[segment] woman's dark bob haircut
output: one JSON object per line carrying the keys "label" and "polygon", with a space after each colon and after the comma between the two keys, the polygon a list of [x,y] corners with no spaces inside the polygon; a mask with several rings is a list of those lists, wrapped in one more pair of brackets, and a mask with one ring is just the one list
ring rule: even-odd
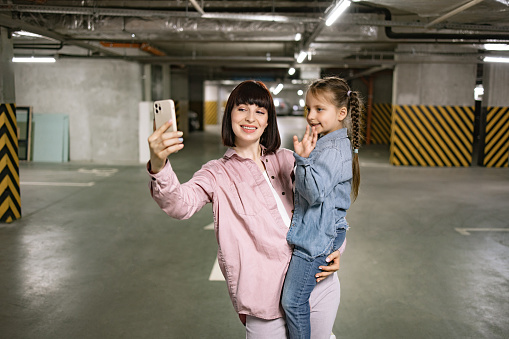
{"label": "woman's dark bob haircut", "polygon": [[243,104],[254,105],[265,108],[268,112],[268,125],[265,130],[260,139],[260,144],[264,145],[268,154],[274,152],[281,146],[281,141],[277,124],[277,118],[273,99],[265,84],[259,81],[249,80],[241,83],[233,90],[228,99],[226,106],[222,124],[222,140],[224,145],[228,147],[235,147],[235,135],[232,128],[231,114],[234,107]]}

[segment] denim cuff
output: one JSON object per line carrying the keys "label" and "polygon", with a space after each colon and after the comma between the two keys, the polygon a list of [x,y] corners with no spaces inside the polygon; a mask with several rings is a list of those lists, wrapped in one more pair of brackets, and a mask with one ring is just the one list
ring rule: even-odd
{"label": "denim cuff", "polygon": [[310,157],[306,158],[299,156],[295,151],[293,154],[296,161],[296,165],[307,166],[311,165],[312,163],[312,161]]}

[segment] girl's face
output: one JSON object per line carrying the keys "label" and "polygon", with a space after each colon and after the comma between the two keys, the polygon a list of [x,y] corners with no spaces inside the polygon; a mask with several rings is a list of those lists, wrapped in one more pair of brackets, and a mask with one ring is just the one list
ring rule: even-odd
{"label": "girl's face", "polygon": [[347,114],[347,108],[345,107],[337,108],[332,102],[326,94],[322,94],[316,96],[310,93],[306,94],[306,106],[307,114],[306,118],[308,123],[311,127],[315,126],[317,133],[324,135],[342,128],[344,127],[342,122],[345,118]]}
{"label": "girl's face", "polygon": [[268,110],[257,105],[241,104],[234,107],[231,113],[232,129],[235,135],[235,144],[237,147],[246,146],[254,142],[259,142],[262,135],[268,125]]}

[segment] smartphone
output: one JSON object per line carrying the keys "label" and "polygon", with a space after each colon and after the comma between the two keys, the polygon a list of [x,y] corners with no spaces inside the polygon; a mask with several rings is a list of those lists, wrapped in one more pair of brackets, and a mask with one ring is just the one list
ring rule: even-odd
{"label": "smartphone", "polygon": [[166,132],[170,131],[177,132],[177,123],[175,109],[174,101],[170,99],[165,100],[154,101],[154,107],[153,107],[156,126],[156,129],[158,129],[165,123],[171,120],[173,123]]}

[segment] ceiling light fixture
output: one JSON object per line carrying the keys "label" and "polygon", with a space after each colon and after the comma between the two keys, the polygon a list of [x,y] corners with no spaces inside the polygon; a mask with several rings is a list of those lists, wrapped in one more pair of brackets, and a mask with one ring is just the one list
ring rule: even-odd
{"label": "ceiling light fixture", "polygon": [[294,75],[296,71],[295,68],[294,69],[293,67],[289,69],[288,72],[289,75]]}
{"label": "ceiling light fixture", "polygon": [[347,0],[343,0],[339,2],[338,2],[331,12],[327,18],[325,22],[326,26],[331,26],[344,11],[350,6],[351,2],[352,1]]}
{"label": "ceiling light fixture", "polygon": [[280,93],[284,86],[282,83],[279,83],[276,87],[273,92],[274,95],[276,95]]}
{"label": "ceiling light fixture", "polygon": [[307,52],[303,51],[301,51],[298,56],[297,58],[297,62],[300,63],[302,63],[305,59],[307,55]]}
{"label": "ceiling light fixture", "polygon": [[35,57],[31,56],[33,57],[14,57],[12,58],[12,62],[19,63],[53,63],[57,60],[53,57]]}
{"label": "ceiling light fixture", "polygon": [[295,38],[294,37],[295,41],[300,41],[302,37],[301,33],[296,33]]}
{"label": "ceiling light fixture", "polygon": [[507,44],[484,44],[484,48],[485,50],[498,51],[509,51],[509,45]]}
{"label": "ceiling light fixture", "polygon": [[17,31],[13,32],[13,35],[17,36],[21,36],[37,38],[43,38],[43,36],[38,34],[21,30],[19,31]]}
{"label": "ceiling light fixture", "polygon": [[484,60],[484,62],[490,62],[505,63],[509,63],[509,57],[485,57]]}

